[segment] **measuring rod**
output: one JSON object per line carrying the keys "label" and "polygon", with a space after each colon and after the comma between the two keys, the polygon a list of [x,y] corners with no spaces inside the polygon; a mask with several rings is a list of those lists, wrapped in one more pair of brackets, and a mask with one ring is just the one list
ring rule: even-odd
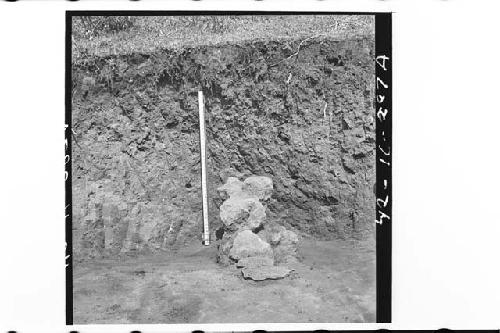
{"label": "measuring rod", "polygon": [[205,123],[204,100],[202,91],[198,92],[199,111],[200,133],[200,142],[201,164],[201,176],[202,194],[203,202],[202,200],[203,216],[203,245],[209,245],[210,240],[208,216],[208,201],[207,188],[206,165],[206,144]]}

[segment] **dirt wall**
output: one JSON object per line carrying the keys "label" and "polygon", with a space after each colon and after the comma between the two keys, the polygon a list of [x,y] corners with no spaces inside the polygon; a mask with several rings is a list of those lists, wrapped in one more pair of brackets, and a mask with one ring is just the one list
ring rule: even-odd
{"label": "dirt wall", "polygon": [[174,248],[201,236],[201,199],[197,91],[202,89],[206,99],[209,178],[210,220],[214,231],[220,224],[218,210],[221,201],[215,190],[230,175],[263,175],[272,177],[275,189],[267,205],[269,218],[300,233],[319,238],[363,238],[373,233],[374,207],[374,159],[375,137],[373,100],[374,66],[374,40],[363,39],[346,41],[312,40],[302,44],[298,41],[255,42],[240,45],[224,45],[121,56],[95,57],[89,56],[73,64],[73,238],[75,258],[80,259]]}

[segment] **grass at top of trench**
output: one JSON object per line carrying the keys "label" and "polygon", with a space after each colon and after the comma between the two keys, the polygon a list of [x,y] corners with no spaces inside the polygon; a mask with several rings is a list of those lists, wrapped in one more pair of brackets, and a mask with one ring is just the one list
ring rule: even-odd
{"label": "grass at top of trench", "polygon": [[99,56],[124,55],[137,53],[150,54],[163,49],[178,49],[190,47],[240,43],[261,40],[295,40],[316,37],[341,40],[354,38],[374,36],[374,15],[330,15],[288,15],[198,16],[74,16],[72,23],[72,46],[73,60],[77,61],[89,56]]}

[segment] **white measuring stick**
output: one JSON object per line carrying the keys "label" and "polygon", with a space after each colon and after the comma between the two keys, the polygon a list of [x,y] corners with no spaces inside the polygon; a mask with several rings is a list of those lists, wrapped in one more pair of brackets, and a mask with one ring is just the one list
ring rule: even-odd
{"label": "white measuring stick", "polygon": [[209,245],[210,239],[209,235],[208,208],[207,182],[206,173],[206,146],[205,123],[204,103],[203,92],[201,91],[198,92],[199,110],[200,132],[200,146],[201,158],[202,188],[202,196],[203,200],[202,204],[203,212],[203,245]]}

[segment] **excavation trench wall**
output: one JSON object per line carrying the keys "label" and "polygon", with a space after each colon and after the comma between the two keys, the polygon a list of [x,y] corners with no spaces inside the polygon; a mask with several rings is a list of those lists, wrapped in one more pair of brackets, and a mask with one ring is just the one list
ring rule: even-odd
{"label": "excavation trench wall", "polygon": [[230,176],[266,175],[273,179],[275,190],[267,205],[269,219],[304,234],[319,238],[365,238],[373,234],[375,165],[374,85],[374,45],[371,39],[339,41],[312,39],[302,45],[295,56],[300,41],[254,42],[243,44],[191,48],[174,51],[101,57],[85,55],[72,64],[73,185],[73,239],[75,260],[173,249],[201,236],[201,197],[197,90],[205,93],[208,149],[210,216],[213,233],[220,224],[218,208],[222,201],[215,190]]}

